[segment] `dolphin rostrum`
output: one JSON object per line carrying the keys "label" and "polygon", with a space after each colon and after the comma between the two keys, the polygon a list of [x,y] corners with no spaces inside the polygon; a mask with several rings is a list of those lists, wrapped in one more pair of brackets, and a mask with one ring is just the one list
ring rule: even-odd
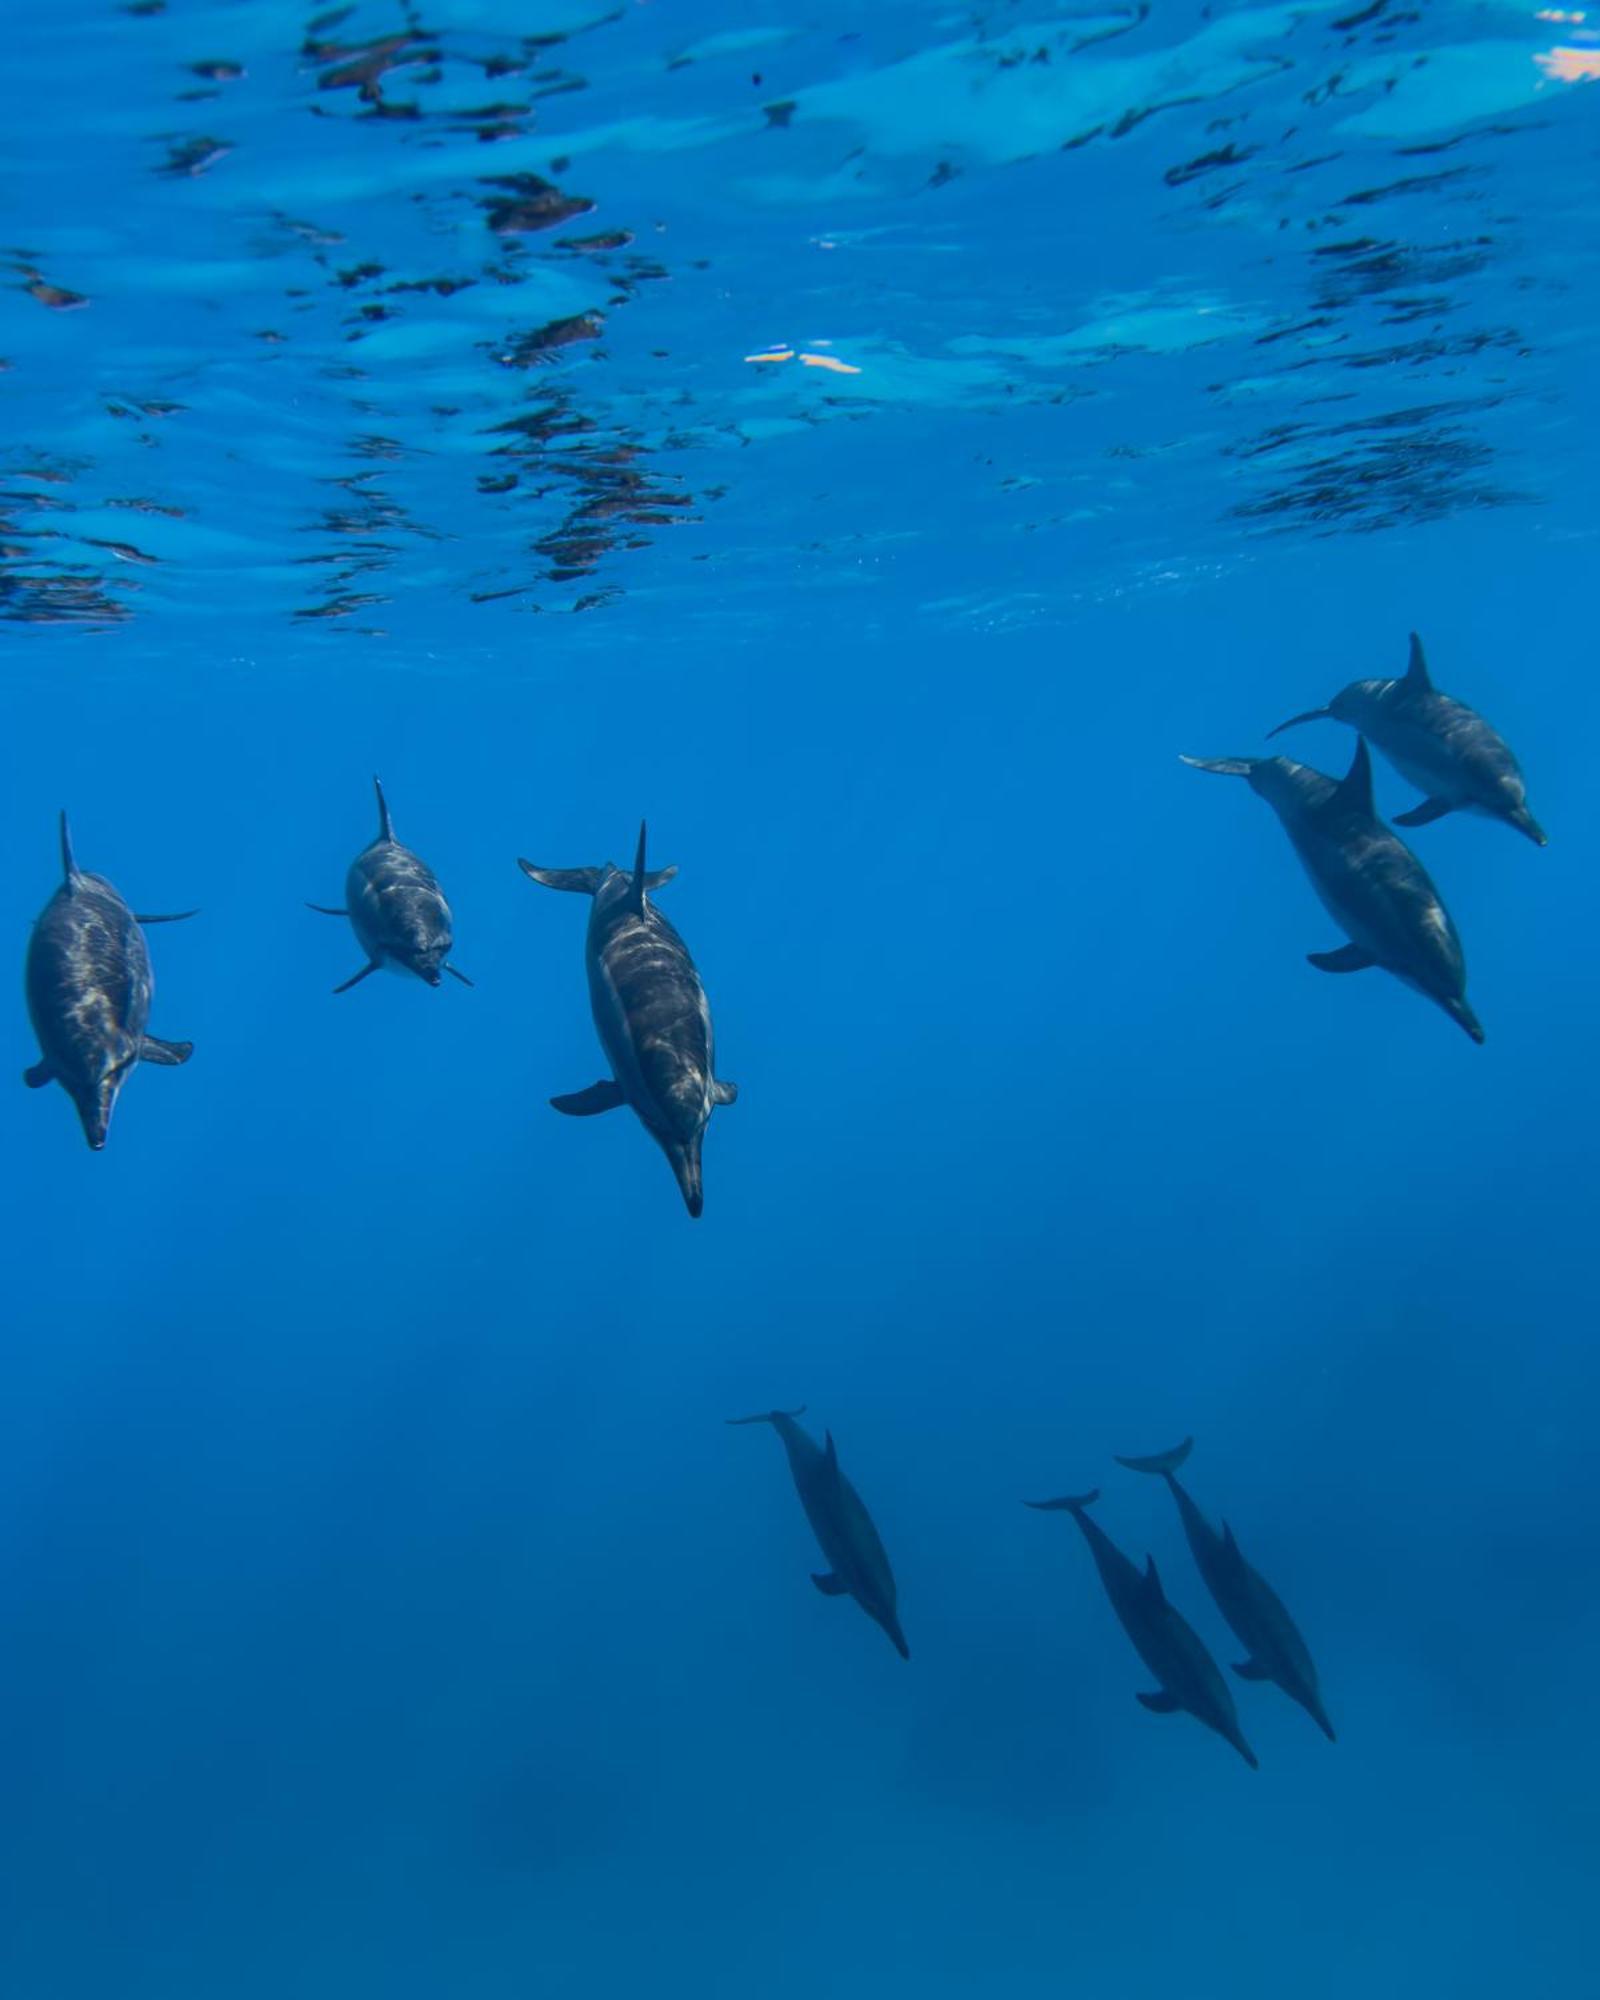
{"label": "dolphin rostrum", "polygon": [[1154,1713],[1188,1712],[1231,1744],[1253,1770],[1259,1763],[1241,1730],[1232,1695],[1216,1663],[1198,1635],[1165,1596],[1152,1557],[1143,1572],[1107,1537],[1085,1510],[1100,1496],[1097,1489],[1082,1495],[1025,1503],[1032,1508],[1071,1511],[1084,1535],[1114,1611],[1140,1657],[1160,1685],[1156,1691],[1138,1693],[1137,1700]]}
{"label": "dolphin rostrum", "polygon": [[903,1659],[911,1656],[898,1619],[896,1585],[881,1539],[862,1501],[840,1468],[831,1432],[825,1434],[825,1447],[821,1449],[796,1420],[803,1408],[794,1412],[774,1411],[726,1421],[734,1425],[772,1423],[783,1443],[796,1489],[830,1570],[812,1575],[813,1584],[825,1596],[849,1595],[882,1627]]}
{"label": "dolphin rostrum", "polygon": [[135,915],[106,878],[77,869],[65,811],[59,816],[63,880],[35,922],[27,953],[25,979],[28,1008],[41,1051],[41,1060],[23,1073],[30,1089],[58,1081],[75,1103],[87,1143],[96,1152],[104,1147],[117,1096],[136,1062],[176,1067],[190,1060],[193,1043],[165,1041],[145,1031],[155,984],[142,925],[183,920],[195,911],[164,915]]}
{"label": "dolphin rostrum", "polygon": [[1165,1477],[1174,1497],[1191,1551],[1216,1606],[1246,1650],[1247,1658],[1232,1669],[1245,1680],[1271,1680],[1305,1709],[1330,1740],[1337,1740],[1321,1699],[1316,1668],[1303,1638],[1275,1591],[1244,1557],[1227,1522],[1216,1531],[1174,1476],[1193,1448],[1190,1438],[1171,1450],[1146,1458],[1118,1457],[1116,1462],[1127,1469]]}
{"label": "dolphin rostrum", "polygon": [[1405,843],[1378,818],[1373,797],[1371,763],[1364,736],[1359,738],[1350,770],[1341,781],[1284,757],[1207,760],[1184,756],[1180,761],[1202,770],[1242,777],[1275,809],[1321,902],[1351,942],[1333,951],[1308,954],[1309,963],[1329,973],[1347,973],[1378,965],[1438,1004],[1480,1045],[1485,1034],[1465,996],[1465,959],[1456,929],[1427,871]]}
{"label": "dolphin rostrum", "polygon": [[707,999],[691,955],[675,928],[654,906],[647,893],[674,878],[676,866],[648,873],[645,863],[646,829],[642,823],[632,874],[611,865],[565,870],[546,869],[519,859],[523,872],[540,885],[593,898],[586,940],[586,961],[593,1019],[613,1074],[577,1093],[551,1098],[554,1108],[570,1116],[591,1116],[628,1104],[667,1155],[692,1218],[703,1209],[701,1153],[704,1131],[714,1106],[735,1103],[738,1086],[715,1079],[713,1030]]}
{"label": "dolphin rostrum", "polygon": [[1329,718],[1347,723],[1365,734],[1407,780],[1427,795],[1423,804],[1395,817],[1395,825],[1421,827],[1457,809],[1507,822],[1540,846],[1548,845],[1546,836],[1527,806],[1525,779],[1516,758],[1495,729],[1476,711],[1433,687],[1420,638],[1412,633],[1407,674],[1400,678],[1353,681],[1326,706],[1292,717],[1268,735],[1311,720]]}
{"label": "dolphin rostrum", "polygon": [[432,987],[440,987],[445,971],[469,987],[474,983],[448,961],[453,941],[452,914],[436,877],[422,859],[395,839],[391,817],[380,781],[374,778],[380,822],[377,836],[355,857],[347,873],[345,908],[308,904],[319,913],[348,918],[368,961],[357,973],[332,990],[342,994],[384,966],[413,973]]}

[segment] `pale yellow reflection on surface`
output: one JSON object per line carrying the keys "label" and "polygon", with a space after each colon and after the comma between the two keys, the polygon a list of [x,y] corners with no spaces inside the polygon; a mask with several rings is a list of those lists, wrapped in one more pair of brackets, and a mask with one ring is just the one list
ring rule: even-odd
{"label": "pale yellow reflection on surface", "polygon": [[1584,49],[1557,46],[1545,52],[1537,52],[1534,59],[1547,77],[1572,83],[1600,80],[1600,49]]}

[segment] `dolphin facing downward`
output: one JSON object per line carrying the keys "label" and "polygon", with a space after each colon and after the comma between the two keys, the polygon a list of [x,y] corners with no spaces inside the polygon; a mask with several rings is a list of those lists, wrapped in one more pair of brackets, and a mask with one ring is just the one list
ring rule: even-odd
{"label": "dolphin facing downward", "polygon": [[1426,869],[1400,838],[1378,818],[1373,797],[1371,762],[1365,739],[1360,737],[1349,773],[1340,781],[1283,757],[1205,760],[1184,756],[1181,761],[1201,770],[1242,777],[1275,809],[1324,907],[1351,941],[1335,951],[1308,954],[1310,964],[1330,973],[1348,973],[1379,965],[1442,1007],[1477,1044],[1485,1034],[1465,995],[1465,959],[1457,931]]}
{"label": "dolphin facing downward", "polygon": [[392,821],[380,781],[374,777],[380,828],[375,838],[356,856],[347,873],[345,908],[308,904],[319,913],[348,918],[368,961],[361,969],[332,990],[342,994],[384,966],[413,973],[435,989],[446,972],[469,987],[474,983],[448,961],[453,942],[452,914],[436,877],[422,859],[395,839]]}
{"label": "dolphin facing downward", "polygon": [[136,916],[105,877],[80,871],[75,864],[65,811],[59,816],[63,880],[34,924],[26,958],[25,981],[28,1009],[41,1048],[41,1060],[23,1073],[30,1089],[58,1081],[74,1101],[89,1148],[104,1148],[116,1099],[133,1066],[141,1061],[172,1067],[188,1062],[194,1044],[166,1041],[145,1032],[155,984],[141,925],[177,921],[196,912]]}
{"label": "dolphin facing downward", "polygon": [[632,875],[612,866],[551,870],[519,859],[523,873],[544,886],[593,898],[585,948],[593,1019],[613,1074],[577,1093],[551,1098],[552,1107],[570,1116],[592,1116],[628,1104],[667,1155],[692,1218],[703,1211],[702,1139],[713,1107],[735,1103],[738,1086],[715,1079],[713,1030],[708,1002],[692,957],[675,928],[650,902],[648,892],[672,880],[677,868],[646,872],[646,828],[642,823]]}
{"label": "dolphin facing downward", "polygon": [[1164,1477],[1174,1497],[1193,1557],[1217,1607],[1247,1651],[1247,1658],[1232,1669],[1245,1680],[1271,1680],[1304,1708],[1331,1741],[1336,1739],[1321,1698],[1316,1669],[1305,1642],[1275,1591],[1243,1557],[1231,1529],[1225,1522],[1219,1535],[1174,1476],[1192,1449],[1192,1439],[1185,1439],[1177,1448],[1148,1458],[1118,1457],[1116,1462],[1127,1469]]}
{"label": "dolphin facing downward", "polygon": [[1311,720],[1329,718],[1353,725],[1371,740],[1402,775],[1427,795],[1423,804],[1395,817],[1397,826],[1423,826],[1457,809],[1504,821],[1540,846],[1548,845],[1546,836],[1527,806],[1525,778],[1510,748],[1481,714],[1433,687],[1420,639],[1412,633],[1407,674],[1400,678],[1356,681],[1339,692],[1326,707],[1292,717],[1268,735]]}
{"label": "dolphin facing downward", "polygon": [[782,1440],[799,1498],[831,1570],[811,1576],[815,1587],[826,1596],[850,1595],[884,1630],[903,1659],[910,1659],[909,1649],[898,1620],[896,1583],[880,1538],[861,1499],[840,1468],[831,1432],[825,1434],[825,1448],[820,1448],[794,1419],[804,1411],[774,1411],[726,1421],[734,1425],[772,1423]]}
{"label": "dolphin facing downward", "polygon": [[1136,1699],[1152,1713],[1188,1712],[1231,1744],[1254,1770],[1259,1761],[1242,1733],[1231,1692],[1213,1658],[1195,1631],[1165,1597],[1152,1556],[1143,1572],[1101,1531],[1086,1510],[1099,1496],[1097,1489],[1086,1494],[1023,1504],[1042,1510],[1071,1511],[1085,1537],[1113,1609],[1144,1664],[1160,1683],[1156,1692],[1139,1692]]}

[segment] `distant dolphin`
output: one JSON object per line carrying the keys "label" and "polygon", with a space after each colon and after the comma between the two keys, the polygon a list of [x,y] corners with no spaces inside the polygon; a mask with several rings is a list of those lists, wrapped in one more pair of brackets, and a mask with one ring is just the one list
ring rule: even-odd
{"label": "distant dolphin", "polygon": [[1458,809],[1507,822],[1542,847],[1548,840],[1526,804],[1526,782],[1515,756],[1493,727],[1475,710],[1433,688],[1419,636],[1410,634],[1409,669],[1403,678],[1356,681],[1344,688],[1326,707],[1292,717],[1268,735],[1314,719],[1331,718],[1350,724],[1368,737],[1412,784],[1428,795],[1422,805],[1395,817],[1395,825],[1420,827]]}
{"label": "distant dolphin", "polygon": [[862,1501],[840,1468],[831,1431],[822,1450],[794,1419],[804,1411],[774,1411],[726,1421],[734,1425],[772,1423],[784,1444],[794,1482],[807,1517],[831,1569],[811,1576],[815,1587],[826,1596],[850,1595],[885,1631],[903,1659],[911,1656],[897,1616],[895,1581],[879,1535]]}
{"label": "distant dolphin", "polygon": [[1205,760],[1184,756],[1182,762],[1202,770],[1243,777],[1277,812],[1321,902],[1352,942],[1334,951],[1307,954],[1310,964],[1327,972],[1344,974],[1379,965],[1443,1008],[1479,1044],[1485,1034],[1465,996],[1465,961],[1457,931],[1428,873],[1414,854],[1377,816],[1373,798],[1370,756],[1360,737],[1349,773],[1340,781],[1284,757]]}
{"label": "distant dolphin", "polygon": [[571,1116],[590,1116],[629,1104],[667,1155],[692,1218],[703,1210],[701,1154],[704,1131],[713,1107],[735,1103],[738,1086],[715,1080],[712,1021],[697,969],[682,938],[646,895],[675,877],[675,866],[650,873],[645,868],[646,830],[642,823],[632,875],[612,866],[550,870],[519,859],[519,866],[532,880],[553,889],[589,895],[593,900],[585,945],[593,1020],[614,1073],[583,1091],[550,1099],[555,1109]]}
{"label": "distant dolphin", "polygon": [[369,962],[332,991],[342,994],[385,965],[411,972],[437,989],[445,971],[469,987],[474,983],[448,961],[453,939],[451,911],[435,875],[425,862],[395,839],[390,815],[379,779],[374,778],[380,822],[378,836],[352,861],[346,878],[347,908],[307,905],[320,913],[349,919]]}
{"label": "distant dolphin", "polygon": [[1164,1595],[1152,1556],[1142,1572],[1099,1528],[1085,1510],[1100,1497],[1097,1489],[1086,1494],[1024,1504],[1043,1510],[1071,1511],[1084,1535],[1114,1611],[1144,1664],[1160,1683],[1157,1692],[1138,1692],[1136,1699],[1154,1713],[1188,1712],[1231,1744],[1254,1770],[1259,1762],[1242,1733],[1232,1696],[1216,1663],[1198,1635]]}
{"label": "distant dolphin", "polygon": [[75,864],[65,811],[59,816],[63,880],[35,923],[27,952],[25,980],[28,1007],[42,1059],[23,1073],[30,1089],[58,1081],[74,1101],[90,1149],[103,1149],[117,1097],[133,1066],[140,1060],[172,1067],[189,1061],[193,1043],[165,1041],[145,1032],[155,982],[141,925],[178,921],[197,912],[136,916],[105,877],[80,871]]}
{"label": "distant dolphin", "polygon": [[1275,1591],[1244,1558],[1227,1523],[1218,1534],[1174,1476],[1192,1449],[1193,1439],[1185,1439],[1177,1448],[1148,1458],[1119,1457],[1116,1462],[1131,1470],[1165,1477],[1175,1500],[1193,1556],[1214,1601],[1249,1655],[1232,1669],[1245,1680],[1270,1680],[1306,1709],[1331,1742],[1336,1738],[1319,1693],[1317,1672],[1305,1642]]}

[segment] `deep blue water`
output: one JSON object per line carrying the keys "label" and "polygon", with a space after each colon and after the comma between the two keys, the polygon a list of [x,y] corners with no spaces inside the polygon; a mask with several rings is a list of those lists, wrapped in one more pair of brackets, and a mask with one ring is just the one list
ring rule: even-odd
{"label": "deep blue water", "polygon": [[[6,21],[1,319],[6,743],[0,924],[18,956],[57,879],[55,813],[137,909],[203,911],[152,933],[155,1034],[194,1039],[192,1064],[135,1073],[97,1156],[59,1090],[0,1092],[9,1246],[0,1383],[0,1990],[11,2000],[873,1995],[1298,2000],[1587,1992],[1600,1810],[1595,1736],[1595,753],[1597,26],[1518,5],[979,8],[374,4],[323,16],[273,0],[141,8],[71,0]],[[1484,1048],[1384,972],[1324,978],[1303,957],[1340,943],[1267,807],[1177,757],[1262,754],[1266,729],[1359,676],[1399,674],[1415,628],[1441,685],[1491,716],[1521,756],[1549,849],[1459,814],[1410,834],[1461,930]],[[545,1101],[603,1075],[583,981],[584,904],[529,885],[514,864],[628,863],[642,814],[741,1098],[711,1118],[698,1223],[631,1113],[566,1122]],[[1195,1434],[1186,1482],[1283,1594],[1317,1656],[1336,1746],[1275,1688],[1234,1683],[1259,1773],[1189,1718],[1156,1716],[1073,1523],[1018,1502],[1101,1486],[1100,1524],[1163,1581],[1223,1663],[1237,1658],[1160,1487],[1111,1464]],[[375,829],[371,774],[453,903],[463,986],[366,980],[349,927],[314,915]],[[773,1434],[723,1419],[801,1402],[864,1495],[894,1562],[911,1659],[806,1579],[821,1564]],[[1272,746],[1341,772],[1354,738],[1326,722]],[[18,980],[4,1033],[15,1072],[37,1059]],[[1381,810],[1418,799],[1380,760]]]}

